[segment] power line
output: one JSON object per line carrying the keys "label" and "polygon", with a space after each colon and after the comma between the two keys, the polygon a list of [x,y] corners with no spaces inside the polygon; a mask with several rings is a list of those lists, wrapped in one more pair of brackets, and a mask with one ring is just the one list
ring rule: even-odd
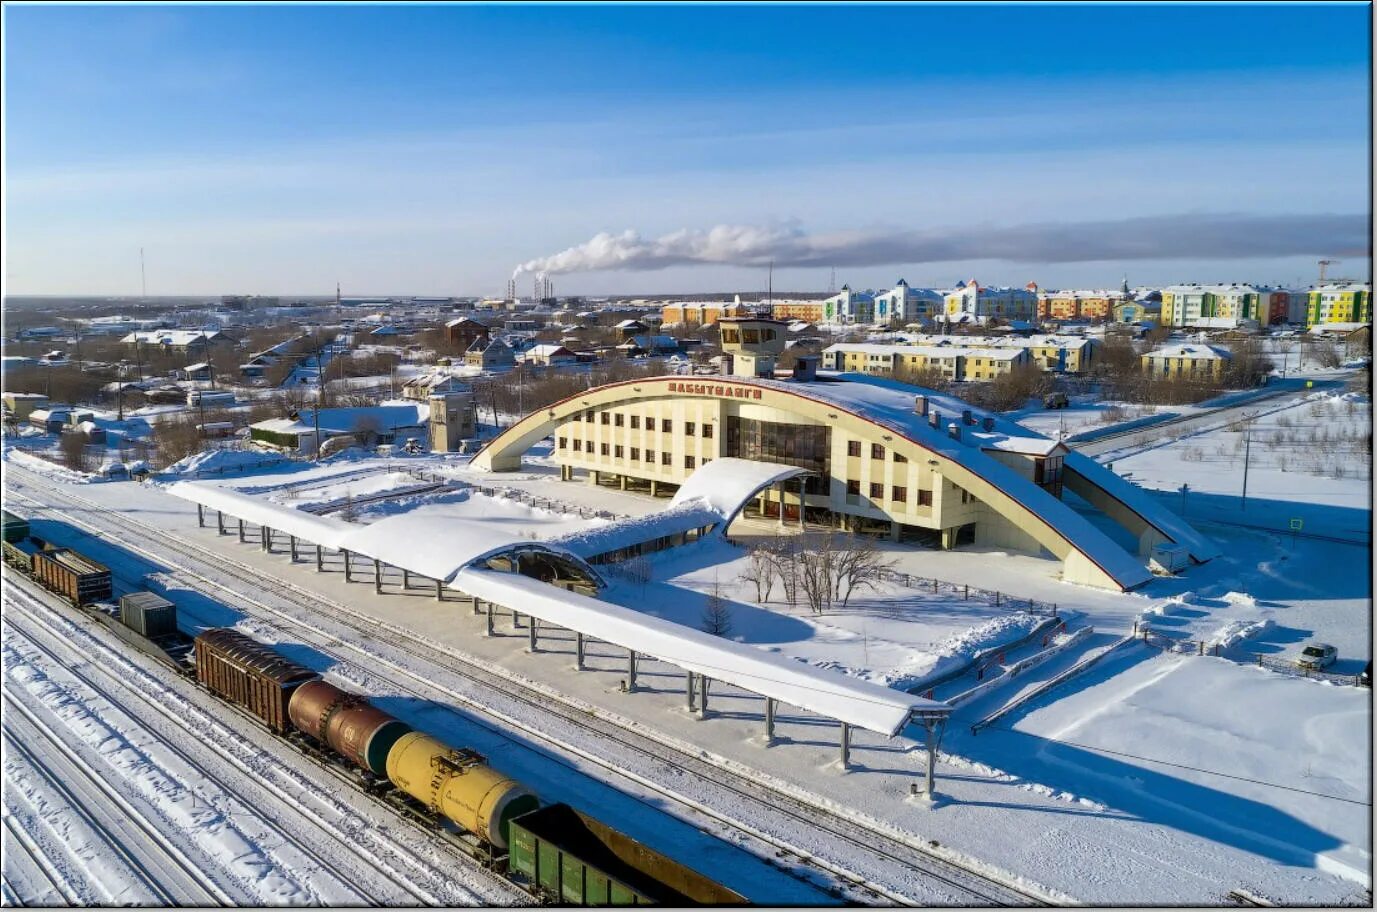
{"label": "power line", "polygon": [[990,726],[996,730],[1053,743],[1076,747],[1094,752],[1114,755],[1207,774],[1328,799],[1368,807],[1372,806],[1371,802],[1318,792],[1247,777],[1134,754],[1040,735],[1015,729]]}

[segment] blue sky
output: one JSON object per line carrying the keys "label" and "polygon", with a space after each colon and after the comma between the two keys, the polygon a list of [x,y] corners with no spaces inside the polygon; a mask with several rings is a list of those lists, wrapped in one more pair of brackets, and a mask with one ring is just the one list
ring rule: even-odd
{"label": "blue sky", "polygon": [[[624,268],[558,273],[559,293],[760,289],[762,257],[777,256],[776,288],[823,290],[834,250],[839,284],[948,284],[960,278],[1046,286],[1184,281],[1309,281],[1318,254],[1345,255],[1342,272],[1367,277],[1368,261],[1351,256],[1352,217],[1368,214],[1368,9],[1366,5],[1228,6],[516,7],[327,7],[323,6],[5,7],[6,291],[13,293],[138,293],[138,248],[146,248],[150,293],[327,292],[450,294],[499,292],[515,266],[629,230],[658,251],[660,237],[740,225],[802,237],[815,251],[805,259],[771,247],[707,249],[649,271],[632,255]],[[1087,262],[1017,246],[1041,225],[1075,226],[1157,218],[1140,251]],[[1235,216],[1230,244],[1206,244],[1210,258],[1185,258],[1173,227],[1201,214]],[[1349,228],[1305,236],[1257,253],[1248,236],[1277,233],[1275,218],[1334,215]],[[988,259],[967,243],[952,260],[934,261],[911,242],[911,233],[989,238],[1006,259]]]}

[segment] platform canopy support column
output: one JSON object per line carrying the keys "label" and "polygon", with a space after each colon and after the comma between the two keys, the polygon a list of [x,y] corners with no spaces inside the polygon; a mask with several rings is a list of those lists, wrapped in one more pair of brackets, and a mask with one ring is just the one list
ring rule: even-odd
{"label": "platform canopy support column", "polygon": [[344,561],[344,572],[346,582],[352,582],[351,569],[352,571],[350,552],[346,549],[341,549]]}
{"label": "platform canopy support column", "polygon": [[695,696],[694,691],[696,674],[688,670],[686,680],[686,707],[689,712],[695,711]]}
{"label": "platform canopy support column", "polygon": [[925,731],[925,748],[927,756],[925,766],[925,787],[924,796],[930,800],[935,797],[935,766],[936,760],[947,719],[946,715],[919,715],[918,720],[923,724]]}
{"label": "platform canopy support column", "polygon": [[271,553],[272,549],[273,535],[272,528],[265,526],[260,526],[260,542],[261,548],[264,552]]}
{"label": "platform canopy support column", "polygon": [[766,744],[769,745],[773,744],[775,739],[775,722],[776,702],[774,698],[766,697],[765,708],[765,730]]}
{"label": "platform canopy support column", "polygon": [[490,637],[495,636],[494,625],[494,604],[490,601],[486,603],[486,635]]}
{"label": "platform canopy support column", "polygon": [[323,572],[323,546],[318,544],[315,546],[316,564],[316,568],[317,572]]}
{"label": "platform canopy support column", "polygon": [[774,485],[778,495],[779,504],[778,527],[782,532],[786,528],[785,509],[785,483],[781,481]]}
{"label": "platform canopy support column", "polygon": [[575,636],[575,669],[580,671],[584,670],[586,643],[584,634],[576,631]]}
{"label": "platform canopy support column", "polygon": [[633,650],[628,650],[628,675],[627,688],[628,692],[635,692],[637,688],[636,680],[637,664],[637,653]]}
{"label": "platform canopy support column", "polygon": [[708,696],[710,679],[705,675],[700,674],[698,677],[698,688],[699,700],[698,713],[700,719],[706,718],[708,711]]}
{"label": "platform canopy support column", "polygon": [[246,541],[245,532],[245,525],[243,519],[238,519],[238,540],[242,543]]}
{"label": "platform canopy support column", "polygon": [[538,619],[532,615],[529,619],[529,634],[528,651],[534,653],[538,651]]}
{"label": "platform canopy support column", "polygon": [[198,527],[204,528],[204,509],[202,504],[197,503],[197,507]]}
{"label": "platform canopy support column", "polygon": [[374,569],[374,573],[375,593],[382,593],[382,564],[376,557],[373,561]]}
{"label": "platform canopy support column", "polygon": [[840,749],[840,760],[842,769],[845,770],[849,768],[849,764],[851,741],[851,727],[847,722],[841,722]]}
{"label": "platform canopy support column", "polygon": [[224,515],[222,511],[217,510],[217,534],[222,535],[226,534],[224,519]]}
{"label": "platform canopy support column", "polygon": [[437,578],[435,581],[435,597],[436,601],[444,601],[443,590],[443,582]]}
{"label": "platform canopy support column", "polygon": [[403,591],[409,590],[411,588],[410,581],[410,572],[407,568],[402,568],[402,587]]}
{"label": "platform canopy support column", "polygon": [[289,535],[289,541],[291,562],[294,563],[298,561],[298,543],[295,535]]}

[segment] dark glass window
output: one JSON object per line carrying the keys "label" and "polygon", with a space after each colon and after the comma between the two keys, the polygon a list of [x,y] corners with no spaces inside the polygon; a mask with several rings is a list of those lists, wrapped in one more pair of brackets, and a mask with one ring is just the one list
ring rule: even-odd
{"label": "dark glass window", "polygon": [[616,413],[614,417],[614,425],[617,427],[624,427],[624,415],[621,413]]}
{"label": "dark glass window", "polygon": [[684,458],[684,467],[690,469],[696,468],[696,458],[691,455],[686,455]]}
{"label": "dark glass window", "polygon": [[640,449],[633,446],[630,450],[630,459],[634,461],[639,461],[641,457],[640,456]]}
{"label": "dark glass window", "polygon": [[712,439],[714,435],[714,429],[712,425],[704,423],[702,430],[702,436],[706,439]]}
{"label": "dark glass window", "polygon": [[894,502],[901,503],[907,503],[907,491],[906,487],[900,486],[892,486],[891,498]]}
{"label": "dark glass window", "polygon": [[610,414],[606,412],[601,412],[601,424],[606,425],[610,424]]}
{"label": "dark glass window", "polygon": [[894,462],[899,463],[907,463],[908,461],[907,457],[897,451],[893,453]]}
{"label": "dark glass window", "polygon": [[696,423],[691,421],[685,423],[685,434],[688,436],[693,436],[696,432]]}
{"label": "dark glass window", "polygon": [[640,429],[640,415],[634,415],[630,417],[630,427],[633,429]]}
{"label": "dark glass window", "polygon": [[558,437],[558,448],[562,450],[566,449],[568,441],[565,437]]}
{"label": "dark glass window", "polygon": [[649,450],[645,450],[645,461],[653,464],[656,460],[656,455],[655,451]]}
{"label": "dark glass window", "polygon": [[665,466],[672,465],[672,454],[668,452],[661,453],[661,464]]}
{"label": "dark glass window", "polygon": [[883,498],[883,483],[871,483],[869,487],[870,497],[877,500]]}
{"label": "dark glass window", "polygon": [[932,490],[920,489],[917,493],[918,498],[917,502],[919,506],[932,506]]}
{"label": "dark glass window", "polygon": [[609,444],[603,442],[600,446],[600,454],[603,456],[609,456]]}
{"label": "dark glass window", "polygon": [[851,496],[860,496],[860,482],[857,480],[851,480],[847,482],[847,494]]}
{"label": "dark glass window", "polygon": [[871,446],[871,458],[876,459],[883,459],[885,455],[885,448],[880,444],[873,443]]}
{"label": "dark glass window", "polygon": [[624,457],[624,449],[622,445],[615,445],[614,448],[614,456],[619,459]]}
{"label": "dark glass window", "polygon": [[853,457],[859,457],[861,454],[861,442],[856,440],[852,440],[847,443],[848,451],[848,456]]}
{"label": "dark glass window", "polygon": [[779,463],[808,469],[816,474],[805,479],[805,493],[827,496],[829,492],[831,440],[830,427],[769,422],[735,416],[728,416],[724,456]]}

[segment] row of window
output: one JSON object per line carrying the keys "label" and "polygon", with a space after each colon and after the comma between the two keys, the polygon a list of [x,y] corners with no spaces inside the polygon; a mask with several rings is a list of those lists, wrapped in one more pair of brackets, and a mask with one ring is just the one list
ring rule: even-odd
{"label": "row of window", "polygon": [[[862,442],[858,440],[850,440],[847,445],[849,457],[860,457],[862,453]],[[884,460],[886,454],[884,445],[872,443],[870,447],[870,454],[872,459]],[[895,450],[893,456],[895,463],[908,463],[908,458]]]}
{"label": "row of window", "polygon": [[[620,459],[626,458],[628,451],[630,460],[638,462],[644,457],[644,462],[654,464],[657,459],[657,451],[647,449],[643,452],[639,447],[625,447],[621,445],[612,445],[601,443],[597,452],[602,456]],[[575,452],[586,452],[592,455],[595,451],[593,442],[575,438],[570,447],[568,438],[560,437],[558,441],[558,450],[571,449]],[[672,466],[674,456],[669,452],[658,452],[659,463],[663,466]],[[695,456],[689,455],[684,457],[684,468],[695,469],[698,464]],[[705,466],[711,459],[706,457],[702,462]]]}
{"label": "row of window", "polygon": [[[908,489],[903,486],[891,486],[891,501],[898,503],[908,503]],[[921,489],[917,492],[917,506],[932,506],[932,491],[927,489]],[[882,483],[869,483],[869,497],[874,500],[883,499],[884,487]],[[857,480],[851,480],[847,482],[847,495],[859,497],[861,493],[861,482]]]}
{"label": "row of window", "polygon": [[[600,412],[600,423],[606,426],[625,427],[628,417],[630,429],[639,430],[642,426],[642,415],[626,415],[622,413]],[[686,435],[691,436],[699,435],[700,426],[697,422],[689,421],[684,424]],[[701,427],[701,436],[706,439],[711,439],[714,435],[713,425],[704,422]],[[572,420],[593,423],[593,412],[575,413]],[[673,424],[671,419],[659,419],[658,429],[663,432],[672,432]],[[647,415],[644,419],[645,430],[657,431],[657,419]]]}

